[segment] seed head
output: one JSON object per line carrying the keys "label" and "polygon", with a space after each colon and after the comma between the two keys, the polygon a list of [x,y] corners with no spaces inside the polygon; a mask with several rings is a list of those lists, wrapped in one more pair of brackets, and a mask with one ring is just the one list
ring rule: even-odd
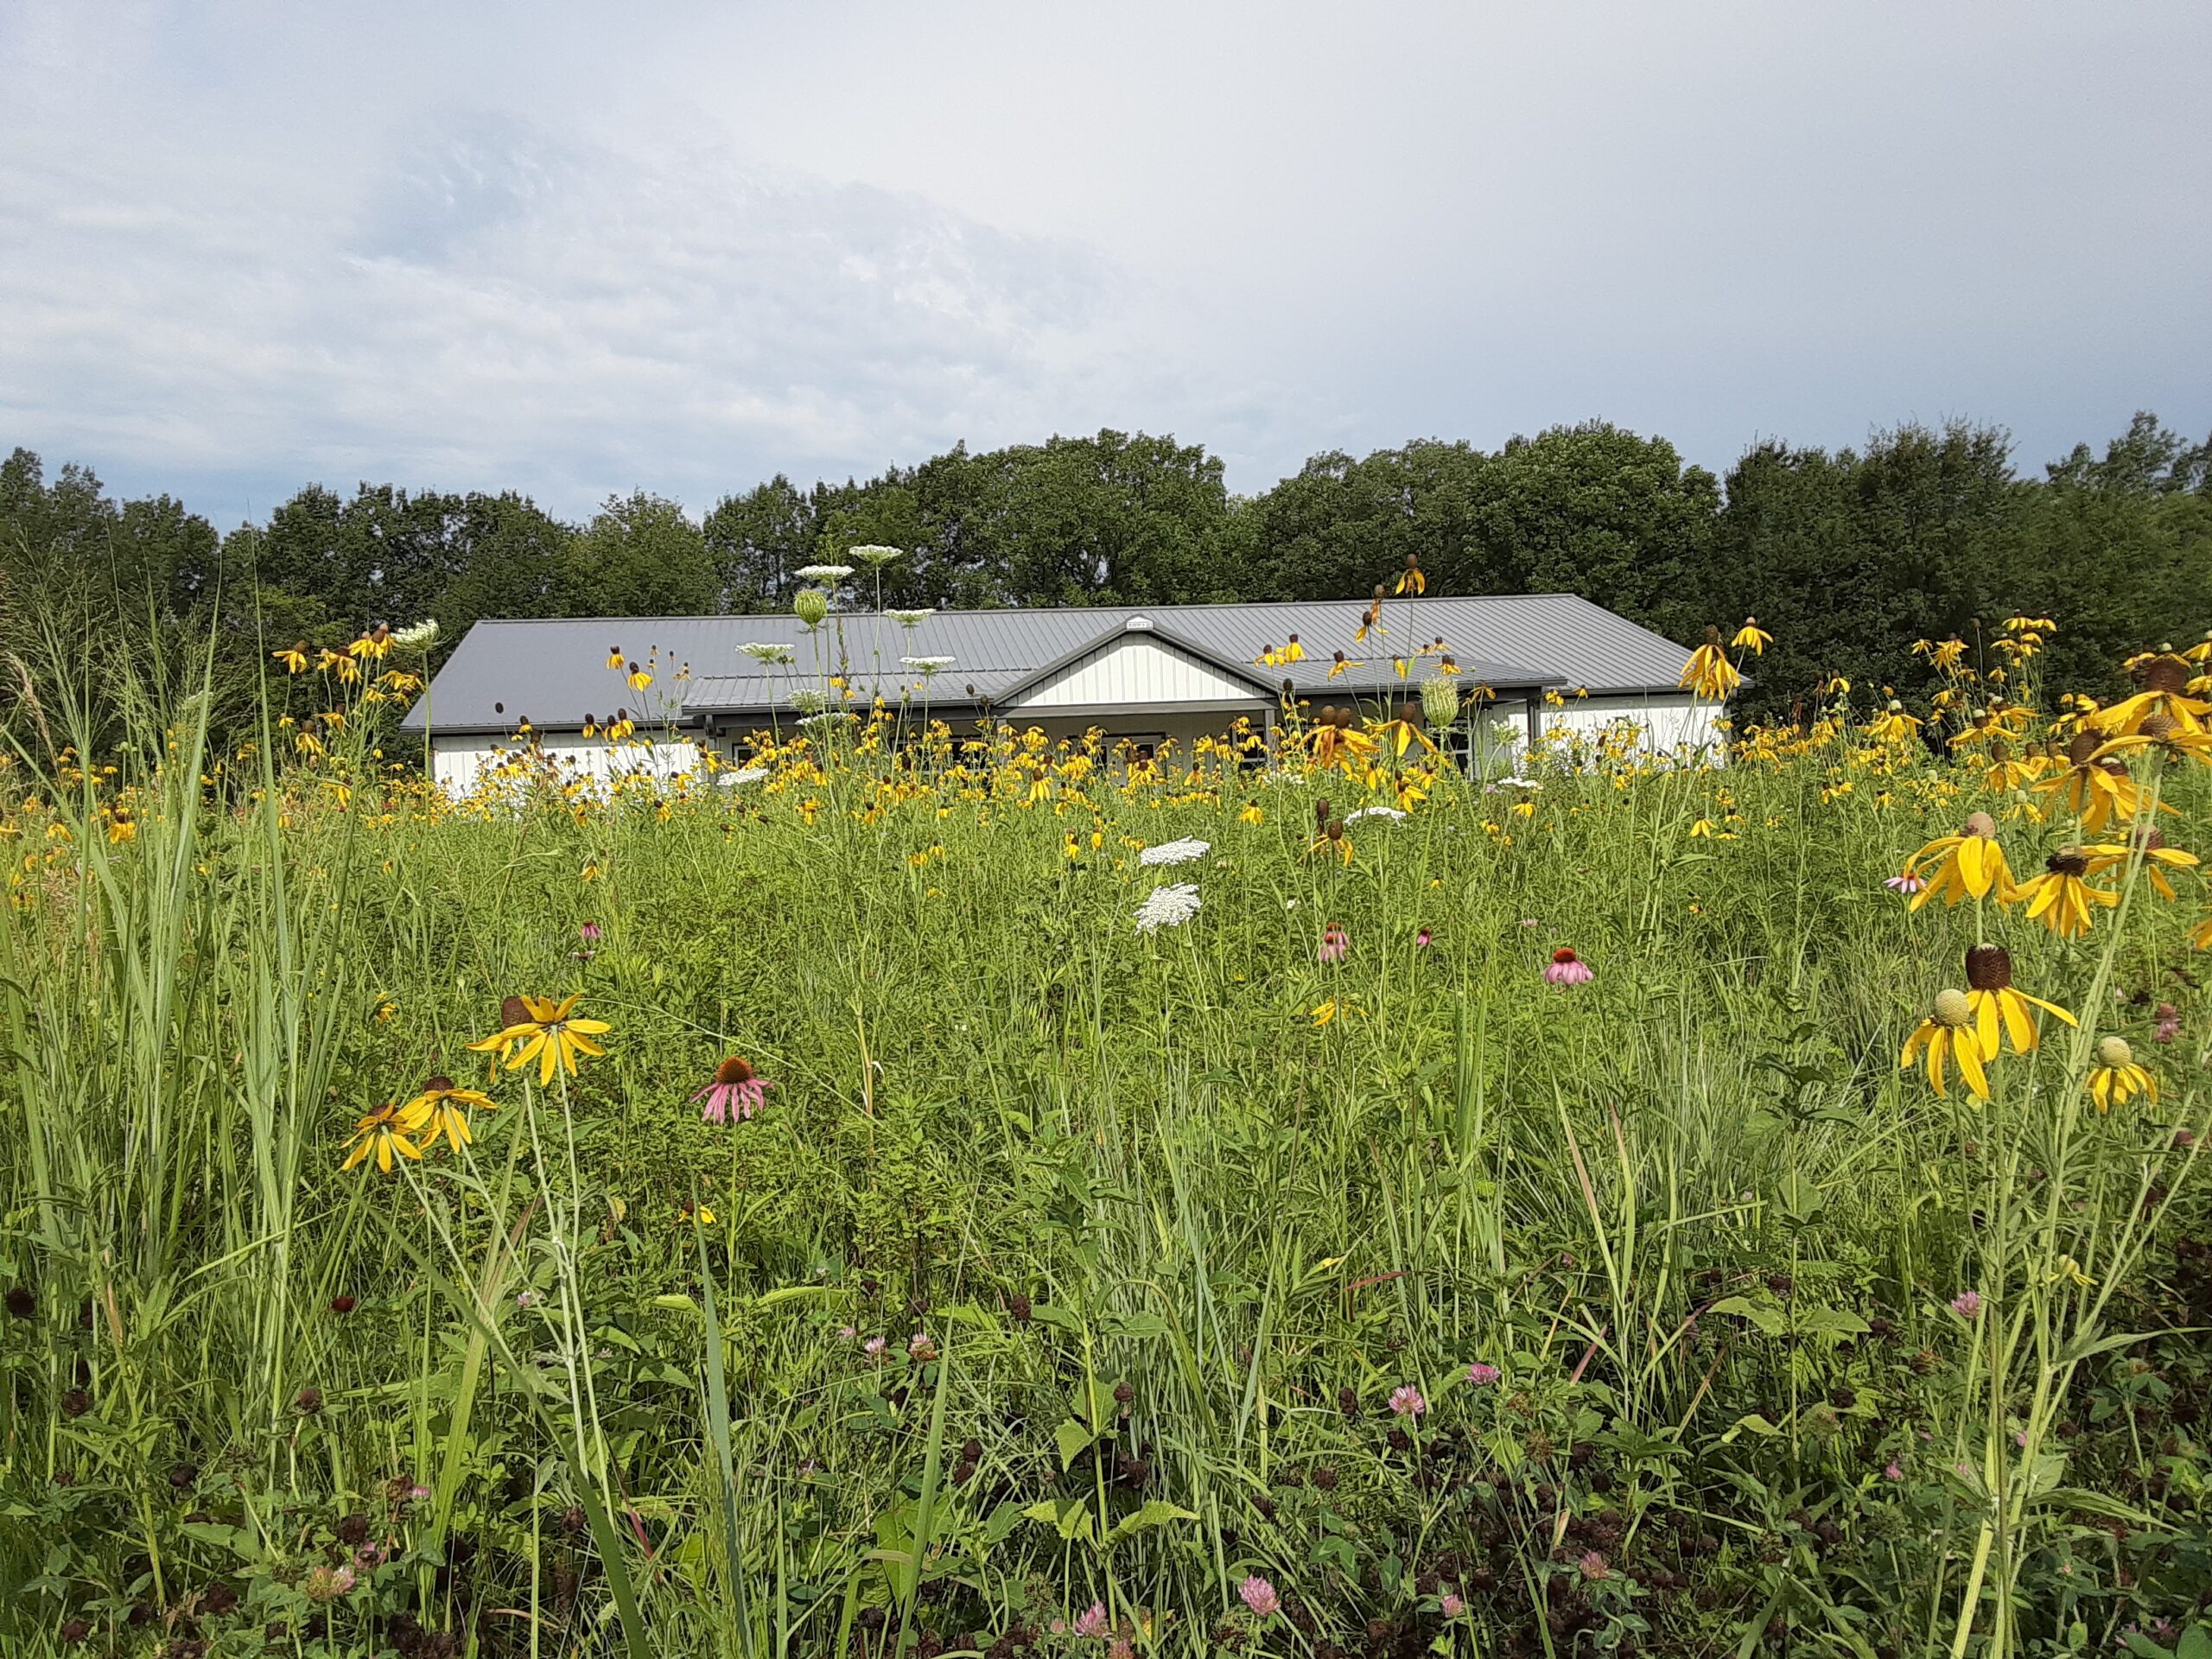
{"label": "seed head", "polygon": [[2116,1034],[2101,1039],[2096,1048],[2096,1057],[2100,1065],[2109,1068],[2125,1067],[2133,1063],[2132,1047],[2125,1039]]}
{"label": "seed head", "polygon": [[1994,819],[1986,811],[1978,810],[1968,817],[1961,832],[1967,836],[1991,838],[1995,836],[1997,828]]}
{"label": "seed head", "polygon": [[1974,991],[1995,991],[2011,987],[2012,977],[2009,954],[2003,947],[1985,944],[1970,947],[1966,953],[1966,975],[1968,987]]}
{"label": "seed head", "polygon": [[1946,988],[1939,992],[1934,1000],[1932,1015],[1937,1024],[1955,1029],[1963,1027],[1971,1022],[1973,1015],[1972,1007],[1967,994],[1954,988]]}
{"label": "seed head", "polygon": [[2088,868],[2087,858],[2080,847],[2064,847],[2046,859],[2046,869],[2053,874],[2077,879],[2085,875]]}
{"label": "seed head", "polygon": [[2171,695],[2183,691],[2190,677],[2190,664],[2184,658],[2168,652],[2154,657],[2139,669],[2139,682],[2145,691]]}
{"label": "seed head", "polygon": [[9,1313],[17,1319],[29,1319],[35,1316],[37,1304],[35,1293],[28,1287],[17,1285],[10,1287],[5,1294],[5,1305]]}

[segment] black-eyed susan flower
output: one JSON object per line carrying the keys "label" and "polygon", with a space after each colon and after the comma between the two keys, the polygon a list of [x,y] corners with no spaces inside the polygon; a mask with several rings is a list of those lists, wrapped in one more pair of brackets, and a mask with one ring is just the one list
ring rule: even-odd
{"label": "black-eyed susan flower", "polygon": [[2108,736],[2136,734],[2152,718],[2163,715],[2183,734],[2202,730],[2206,715],[2212,714],[2212,703],[2189,694],[2186,689],[2192,674],[2188,659],[2171,652],[2158,652],[2134,665],[2140,690],[2130,697],[2097,711],[2092,722],[2098,732]]}
{"label": "black-eyed susan flower", "polygon": [[2086,874],[2094,877],[2110,868],[2125,866],[2138,848],[2141,851],[2144,872],[2152,886],[2169,901],[2177,898],[2166,871],[2192,869],[2201,863],[2196,855],[2167,845],[2163,831],[2152,824],[2135,831],[2129,844],[2101,844],[2081,848],[2087,862]]}
{"label": "black-eyed susan flower", "polygon": [[1948,1065],[1955,1065],[1969,1093],[1986,1101],[1990,1095],[1984,1063],[1987,1057],[1974,1027],[1974,1009],[1966,992],[1948,987],[1936,995],[1929,1014],[1907,1039],[1901,1052],[1900,1069],[1910,1070],[1924,1049],[1926,1071],[1931,1086],[1939,1096],[1947,1094]]}
{"label": "black-eyed susan flower", "polygon": [[1725,653],[1717,628],[1707,626],[1705,641],[1694,651],[1682,671],[1677,685],[1710,701],[1722,701],[1740,684],[1740,675]]}
{"label": "black-eyed susan flower", "polygon": [[2147,1103],[2156,1104],[2159,1091],[2154,1077],[2133,1058],[2132,1049],[2125,1039],[2113,1034],[2100,1040],[2095,1052],[2096,1065],[2090,1072],[2086,1084],[2100,1113],[2108,1112],[2113,1104],[2124,1103],[2140,1093]]}
{"label": "black-eyed susan flower", "polygon": [[2078,937],[2089,931],[2094,906],[2117,906],[2119,893],[2091,885],[2086,879],[2089,862],[2082,848],[2069,846],[2049,856],[2044,873],[2018,885],[2012,896],[2026,903],[2028,919],[2040,922],[2061,937]]}
{"label": "black-eyed susan flower", "polygon": [[1993,1059],[1999,1052],[2003,1039],[2008,1038],[2015,1052],[2024,1053],[2038,1046],[2039,1036],[2031,1007],[2044,1010],[2070,1027],[2077,1023],[2075,1016],[2063,1007],[2021,991],[2013,985],[2010,954],[2001,947],[1985,944],[1968,948],[1965,961],[1968,1001],[1974,1016],[1976,1035],[1984,1055]]}
{"label": "black-eyed susan flower", "polygon": [[421,1093],[407,1103],[402,1111],[413,1116],[423,1132],[419,1145],[425,1153],[443,1141],[456,1153],[473,1142],[467,1109],[495,1109],[495,1103],[483,1092],[458,1086],[451,1077],[438,1074],[425,1081]]}
{"label": "black-eyed susan flower", "polygon": [[410,1108],[386,1102],[359,1119],[348,1144],[348,1151],[340,1171],[350,1171],[373,1158],[380,1172],[389,1173],[394,1166],[394,1154],[419,1162],[423,1154],[414,1138],[426,1120]]}
{"label": "black-eyed susan flower", "polygon": [[[2012,876],[2001,846],[1995,839],[1996,823],[1986,811],[1971,814],[1960,834],[1929,842],[1907,861],[1904,875],[1923,879],[1925,885],[1912,897],[1911,908],[1916,911],[1940,895],[1949,907],[1969,897],[1979,900],[1994,892],[2002,903],[2012,893]],[[1933,860],[1933,870],[1923,870]]]}
{"label": "black-eyed susan flower", "polygon": [[601,1056],[606,1052],[593,1039],[611,1029],[607,1022],[572,1016],[581,995],[572,995],[556,1003],[550,999],[521,996],[524,1015],[489,1038],[471,1046],[472,1050],[494,1052],[503,1057],[509,1070],[520,1070],[535,1058],[539,1064],[541,1087],[550,1085],[557,1070],[576,1076],[579,1055]]}

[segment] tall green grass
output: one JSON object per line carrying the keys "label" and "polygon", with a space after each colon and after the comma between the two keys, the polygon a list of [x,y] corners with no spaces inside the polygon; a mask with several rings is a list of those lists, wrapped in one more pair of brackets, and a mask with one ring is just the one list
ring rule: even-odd
{"label": "tall green grass", "polygon": [[[2008,908],[1908,911],[1882,880],[1986,798],[1971,772],[1843,745],[1771,768],[1553,771],[1533,798],[1446,778],[1404,822],[1361,821],[1350,865],[1309,853],[1315,796],[1355,804],[1356,784],[1249,773],[1089,783],[1083,803],[907,772],[867,751],[789,783],[433,810],[369,746],[298,771],[273,720],[250,757],[216,756],[192,704],[147,711],[111,777],[28,748],[14,766],[14,899],[0,928],[0,1278],[30,1294],[0,1350],[0,1643],[11,1652],[118,1651],[717,1654],[1137,1652],[2019,1654],[2179,1644],[2212,1580],[2198,1410],[2212,1280],[2197,1268],[2208,1015],[2183,935],[2196,917],[2125,870],[2126,907],[2060,942]],[[2019,983],[2082,1016],[1996,1064],[1986,1106],[1897,1071],[1897,1046],[1983,934],[2011,947]],[[353,1119],[442,1071],[496,1094],[467,1156],[339,1173]],[[544,1089],[473,1053],[509,994],[567,994],[613,1025],[608,1056]],[[2164,1095],[2099,1116],[2082,1092],[2098,1037],[2118,1031],[2154,1066]],[[687,1098],[733,1052],[775,1084],[753,1122],[709,1127]],[[1136,933],[1138,899],[1166,880],[1195,880],[1204,907],[1184,927]],[[2001,835],[2023,870],[2070,831],[2015,815]],[[2185,846],[2202,791],[2147,760]],[[1213,843],[1197,864],[1154,872],[1135,853],[1181,835]],[[1593,984],[1554,991],[1541,969],[1560,944],[1594,964]],[[1255,1619],[1238,1592],[1257,1576],[1285,1605]],[[1349,933],[1344,961],[1318,959],[1326,924]]]}

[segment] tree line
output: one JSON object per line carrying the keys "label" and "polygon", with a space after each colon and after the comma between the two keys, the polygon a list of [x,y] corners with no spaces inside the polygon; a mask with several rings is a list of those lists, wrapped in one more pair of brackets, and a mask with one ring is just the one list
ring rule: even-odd
{"label": "tree line", "polygon": [[1416,555],[1435,594],[1573,591],[1686,644],[1755,614],[1777,640],[1742,700],[1748,717],[1788,717],[1831,672],[1911,697],[1929,675],[1912,642],[1956,635],[1975,647],[2008,614],[2052,616],[2061,629],[2045,663],[2050,683],[2107,691],[2122,656],[2212,626],[2212,439],[2193,445],[2142,413],[2121,436],[2024,474],[2003,430],[1965,423],[1885,429],[1854,449],[1758,443],[1722,477],[1684,461],[1670,443],[1596,421],[1484,449],[1462,441],[1419,440],[1358,457],[1332,450],[1256,496],[1229,492],[1219,457],[1171,437],[1109,431],[976,453],[965,446],[868,479],[799,486],[781,474],[691,517],[676,502],[643,492],[609,499],[586,524],[566,523],[518,493],[454,494],[363,483],[349,496],[318,484],[225,535],[171,496],[118,501],[80,464],[48,474],[39,456],[18,448],[0,470],[0,716],[42,696],[112,702],[101,664],[125,654],[159,677],[201,662],[211,641],[230,704],[246,708],[267,652],[297,641],[340,647],[372,622],[441,621],[445,652],[480,617],[741,613],[786,607],[807,567],[860,544],[893,544],[912,555],[883,572],[887,606],[966,607],[1363,597]]}

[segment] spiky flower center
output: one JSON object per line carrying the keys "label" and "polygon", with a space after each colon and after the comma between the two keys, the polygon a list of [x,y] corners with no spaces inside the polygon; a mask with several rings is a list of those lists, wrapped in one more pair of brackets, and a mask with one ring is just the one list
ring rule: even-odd
{"label": "spiky flower center", "polygon": [[2131,1046],[2123,1038],[2114,1035],[2103,1038],[2097,1046],[2096,1056],[2100,1065],[2105,1067],[2116,1069],[2133,1065],[2133,1058]]}
{"label": "spiky flower center", "polygon": [[2008,953],[2003,947],[1989,944],[1980,944],[1967,949],[1965,960],[1966,974],[1969,988],[1975,991],[1995,991],[2010,988],[2012,980],[2012,967]]}
{"label": "spiky flower center", "polygon": [[443,1074],[437,1074],[428,1078],[422,1088],[424,1094],[446,1094],[453,1091],[456,1086],[451,1077]]}
{"label": "spiky flower center", "polygon": [[2142,683],[2145,690],[2155,693],[2172,694],[2183,691],[2190,677],[2190,665],[2183,658],[2169,653],[2158,656],[2144,667]]}
{"label": "spiky flower center", "polygon": [[726,1058],[718,1065],[714,1074],[714,1082],[719,1085],[735,1085],[752,1081],[755,1075],[748,1062],[739,1057],[732,1056]]}
{"label": "spiky flower center", "polygon": [[2064,848],[2047,857],[2046,869],[2053,874],[2066,878],[2079,879],[2085,875],[2088,868],[2087,858],[2079,847]]}
{"label": "spiky flower center", "polygon": [[1579,961],[1579,957],[1575,950],[1570,947],[1559,947],[1552,954],[1552,960],[1554,963],[1563,965]]}
{"label": "spiky flower center", "polygon": [[1967,994],[1954,988],[1946,988],[1938,993],[1933,1003],[1932,1016],[1937,1024],[1954,1029],[1967,1027],[1973,1016],[1972,1007]]}

